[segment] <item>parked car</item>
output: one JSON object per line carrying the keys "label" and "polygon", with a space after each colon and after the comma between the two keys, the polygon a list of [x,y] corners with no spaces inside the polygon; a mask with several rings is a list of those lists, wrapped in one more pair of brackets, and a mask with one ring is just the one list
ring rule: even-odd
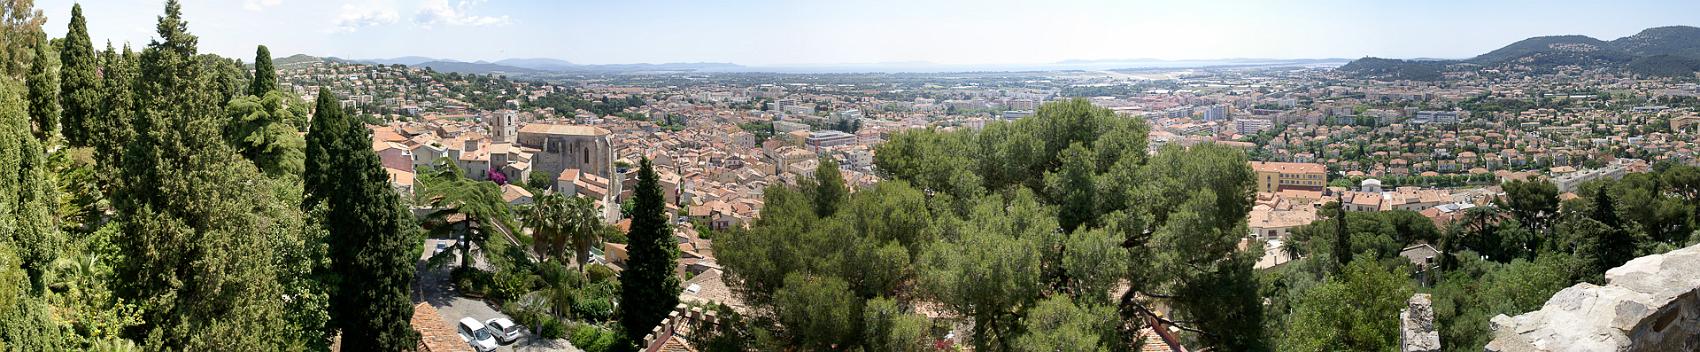
{"label": "parked car", "polygon": [[494,351],[498,346],[496,338],[486,327],[486,326],[473,318],[467,317],[459,320],[459,336],[471,346],[475,351],[482,352],[487,352]]}
{"label": "parked car", "polygon": [[485,325],[498,340],[502,344],[510,344],[518,340],[523,330],[517,325],[507,318],[498,318],[485,321]]}

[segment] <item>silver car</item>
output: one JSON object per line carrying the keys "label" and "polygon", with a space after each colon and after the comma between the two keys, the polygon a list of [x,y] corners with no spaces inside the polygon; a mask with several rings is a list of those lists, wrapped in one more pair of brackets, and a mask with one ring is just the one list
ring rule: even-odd
{"label": "silver car", "polygon": [[496,318],[485,321],[485,326],[497,339],[502,344],[510,344],[518,340],[523,330],[517,325],[507,318]]}
{"label": "silver car", "polygon": [[459,320],[459,336],[471,346],[475,351],[482,352],[487,352],[494,351],[498,346],[496,339],[484,325],[475,319],[468,317]]}

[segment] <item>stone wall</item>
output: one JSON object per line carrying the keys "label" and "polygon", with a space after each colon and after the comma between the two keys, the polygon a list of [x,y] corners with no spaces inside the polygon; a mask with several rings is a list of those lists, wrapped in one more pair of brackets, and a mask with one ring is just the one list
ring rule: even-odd
{"label": "stone wall", "polygon": [[1430,294],[1419,293],[1414,295],[1408,302],[1408,307],[1400,312],[1401,330],[1401,352],[1437,352],[1441,350],[1440,338],[1434,322],[1434,314]]}
{"label": "stone wall", "polygon": [[1583,283],[1559,291],[1539,310],[1514,317],[1500,315],[1492,318],[1495,339],[1484,347],[1487,352],[1570,351],[1700,351],[1700,246],[1692,246],[1663,254],[1638,258],[1606,272],[1606,286]]}

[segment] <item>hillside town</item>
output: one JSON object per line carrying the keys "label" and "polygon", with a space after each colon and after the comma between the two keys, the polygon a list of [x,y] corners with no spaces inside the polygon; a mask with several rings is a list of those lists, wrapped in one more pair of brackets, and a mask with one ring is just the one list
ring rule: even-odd
{"label": "hillside town", "polygon": [[118,1],[12,0],[0,4],[0,351],[216,351],[637,352],[864,351],[925,352],[1185,351],[1622,352],[1700,351],[1700,131],[1700,27],[1688,26],[1700,3],[1676,1],[1433,4],[1428,2],[951,2],[871,0],[836,2],[280,1]]}
{"label": "hillside town", "polygon": [[[978,130],[989,124],[1030,116],[1046,102],[1078,98],[1150,124],[1148,154],[1170,145],[1220,144],[1246,150],[1256,177],[1256,197],[1241,248],[1263,248],[1260,270],[1294,261],[1290,232],[1326,218],[1330,202],[1350,212],[1410,211],[1445,229],[1474,207],[1492,207],[1506,196],[1502,182],[1542,179],[1556,183],[1563,199],[1574,199],[1583,183],[1648,172],[1656,162],[1695,163],[1700,85],[1576,68],[1541,75],[1486,71],[1436,82],[1360,80],[1324,67],[1222,68],[1124,74],[1038,73],[1033,76],[932,77],[951,84],[920,83],[881,77],[777,77],[786,83],[746,84],[740,76],[682,75],[691,80],[614,76],[571,83],[513,80],[498,75],[444,74],[429,69],[307,58],[279,66],[285,82],[309,99],[321,88],[330,88],[348,109],[368,114],[373,146],[399,191],[412,192],[417,172],[449,164],[475,180],[500,183],[503,201],[520,208],[545,192],[593,198],[606,224],[630,226],[619,209],[631,200],[639,158],[655,163],[681,254],[677,273],[691,279],[682,300],[744,307],[724,282],[710,233],[746,228],[761,214],[764,189],[771,185],[795,185],[813,174],[823,157],[833,160],[852,189],[877,184],[874,149],[892,134],[909,129]],[[1400,252],[1419,269],[1435,265],[1436,242],[1411,246]],[[609,242],[597,250],[600,260],[620,266],[625,245]]]}

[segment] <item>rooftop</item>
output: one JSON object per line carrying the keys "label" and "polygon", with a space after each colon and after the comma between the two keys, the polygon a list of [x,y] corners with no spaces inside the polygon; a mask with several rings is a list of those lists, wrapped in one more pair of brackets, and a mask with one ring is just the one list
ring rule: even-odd
{"label": "rooftop", "polygon": [[575,125],[553,124],[534,123],[525,125],[519,129],[519,133],[534,134],[565,135],[572,136],[605,136],[610,134],[610,131],[599,127],[583,125]]}
{"label": "rooftop", "polygon": [[1310,163],[1268,162],[1252,161],[1251,164],[1252,169],[1257,172],[1272,172],[1293,174],[1300,173],[1326,173],[1326,168],[1323,164]]}

